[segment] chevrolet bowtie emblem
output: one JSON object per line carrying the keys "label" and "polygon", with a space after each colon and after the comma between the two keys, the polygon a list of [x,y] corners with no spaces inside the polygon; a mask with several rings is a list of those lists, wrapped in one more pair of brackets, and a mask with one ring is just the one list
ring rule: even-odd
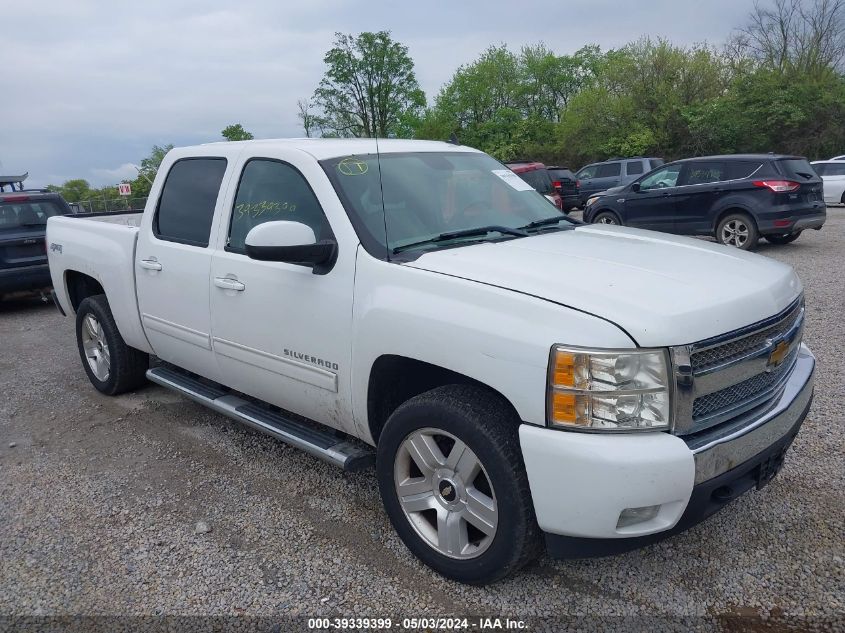
{"label": "chevrolet bowtie emblem", "polygon": [[774,368],[778,366],[782,363],[789,351],[791,345],[785,340],[781,340],[775,347],[768,357],[768,365],[770,368]]}

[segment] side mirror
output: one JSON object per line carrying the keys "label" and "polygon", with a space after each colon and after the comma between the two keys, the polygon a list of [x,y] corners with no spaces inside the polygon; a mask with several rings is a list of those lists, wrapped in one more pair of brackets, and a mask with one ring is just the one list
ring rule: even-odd
{"label": "side mirror", "polygon": [[631,186],[631,190],[634,192],[639,192],[641,188],[639,183],[633,183]]}
{"label": "side mirror", "polygon": [[250,230],[245,239],[245,248],[247,256],[254,260],[282,262],[309,267],[313,269],[314,274],[325,274],[331,270],[337,258],[337,243],[332,240],[317,241],[313,230],[305,224],[291,221],[271,221],[259,225]]}

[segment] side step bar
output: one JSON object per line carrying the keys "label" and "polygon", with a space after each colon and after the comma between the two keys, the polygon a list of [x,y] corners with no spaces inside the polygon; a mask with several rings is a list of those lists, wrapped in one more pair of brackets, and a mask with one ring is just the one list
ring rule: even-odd
{"label": "side step bar", "polygon": [[166,366],[158,366],[147,371],[146,376],[150,381],[181,394],[196,402],[228,417],[266,433],[290,445],[351,472],[363,470],[374,463],[374,452],[370,447],[351,438],[340,437],[333,432],[314,427],[286,417],[282,414],[268,410],[245,399],[231,394],[217,387],[206,384],[186,374]]}

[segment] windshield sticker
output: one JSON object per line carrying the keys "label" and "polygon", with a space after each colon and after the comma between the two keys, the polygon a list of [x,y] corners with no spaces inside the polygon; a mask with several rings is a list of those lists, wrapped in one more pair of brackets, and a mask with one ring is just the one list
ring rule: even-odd
{"label": "windshield sticker", "polygon": [[341,160],[337,165],[337,170],[342,174],[346,176],[357,176],[366,174],[368,171],[368,165],[366,162],[355,157],[348,157]]}
{"label": "windshield sticker", "polygon": [[534,188],[523,180],[515,173],[508,169],[501,170],[491,170],[493,174],[494,174],[513,188],[518,191],[524,191],[531,190]]}

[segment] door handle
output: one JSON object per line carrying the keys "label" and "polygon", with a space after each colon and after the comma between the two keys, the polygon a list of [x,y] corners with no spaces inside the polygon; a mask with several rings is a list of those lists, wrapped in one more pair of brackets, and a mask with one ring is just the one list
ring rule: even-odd
{"label": "door handle", "polygon": [[216,277],[214,280],[214,285],[222,289],[240,292],[245,290],[245,284],[244,284],[236,279],[229,277]]}
{"label": "door handle", "polygon": [[139,264],[142,268],[153,271],[162,271],[162,265],[154,258],[150,258],[146,259],[140,259]]}

